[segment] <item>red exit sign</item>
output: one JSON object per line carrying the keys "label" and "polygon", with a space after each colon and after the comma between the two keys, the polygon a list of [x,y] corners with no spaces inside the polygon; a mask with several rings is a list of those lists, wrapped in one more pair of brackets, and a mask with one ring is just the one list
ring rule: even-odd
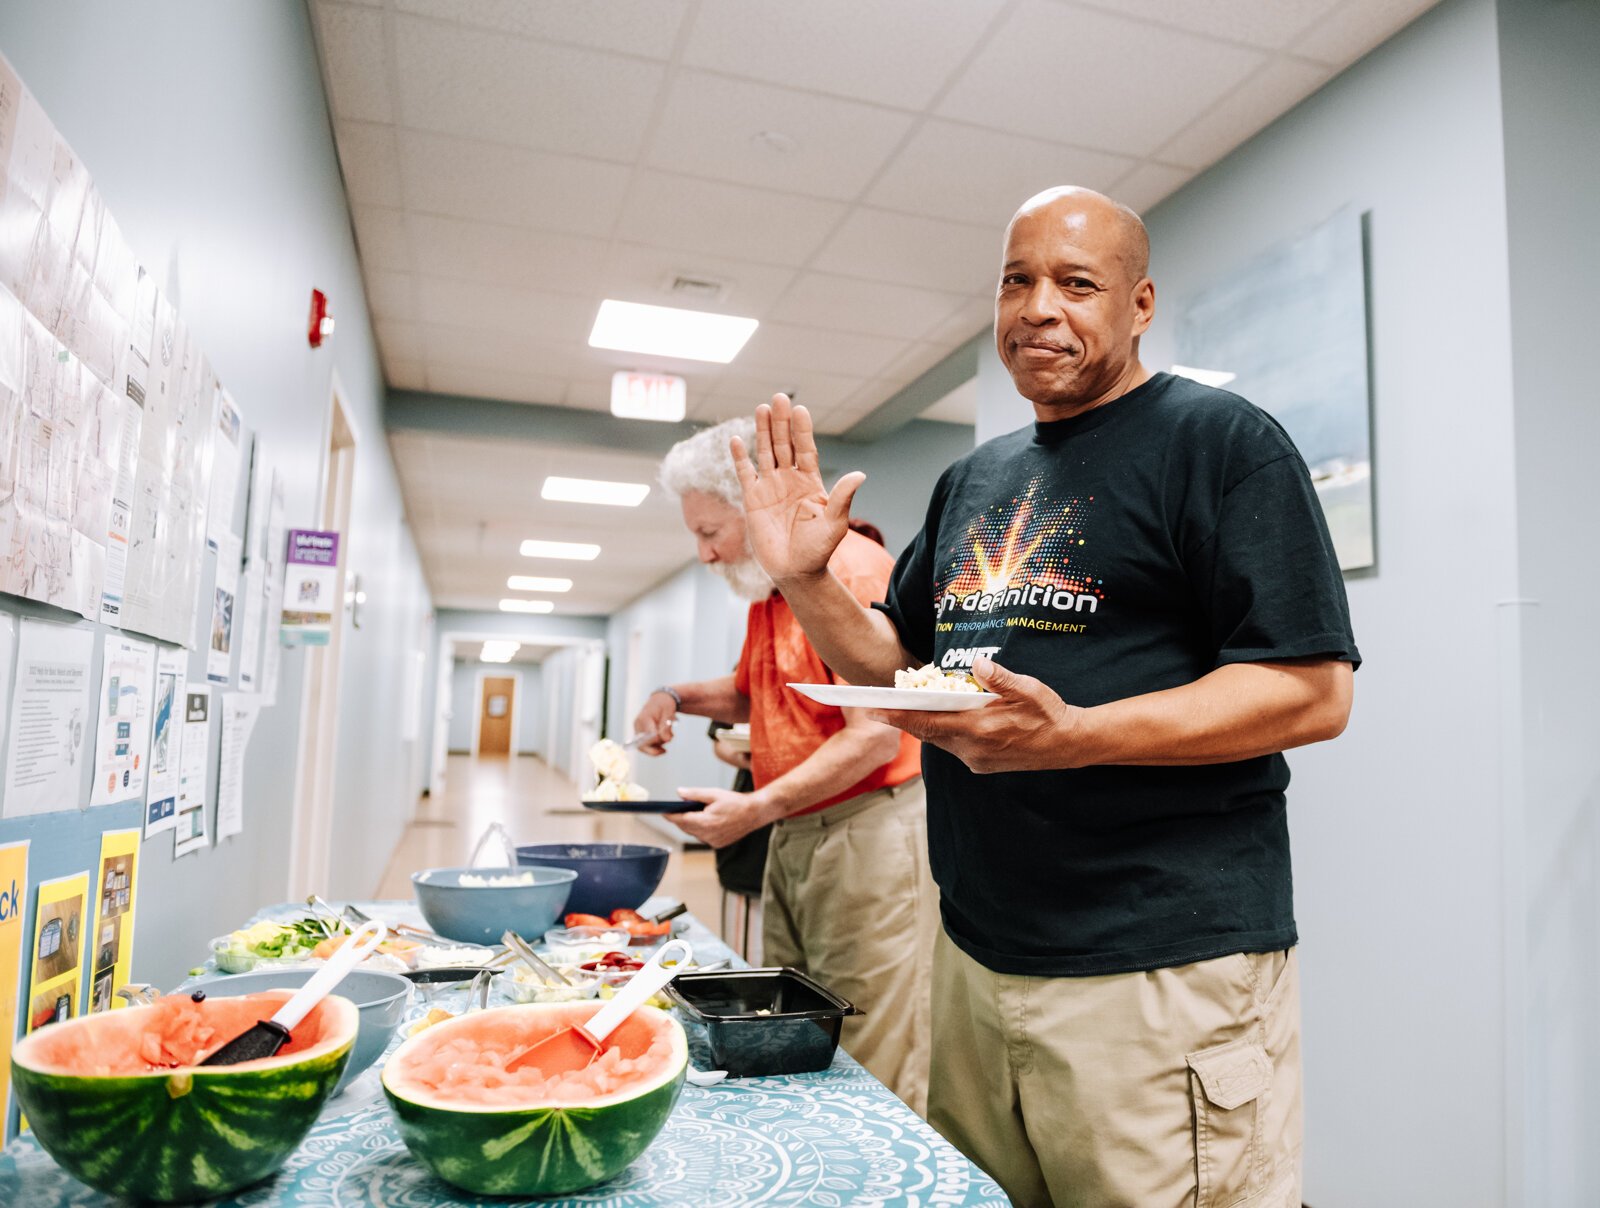
{"label": "red exit sign", "polygon": [[618,371],[612,377],[611,412],[618,417],[668,422],[682,421],[686,412],[686,383],[683,378],[672,375]]}

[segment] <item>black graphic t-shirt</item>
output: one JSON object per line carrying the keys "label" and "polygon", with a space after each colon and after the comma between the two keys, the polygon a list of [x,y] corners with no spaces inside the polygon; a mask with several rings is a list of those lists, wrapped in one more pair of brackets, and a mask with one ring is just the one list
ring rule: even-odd
{"label": "black graphic t-shirt", "polygon": [[[1159,373],[1135,391],[1074,419],[1036,425],[987,442],[943,473],[921,533],[898,561],[884,609],[910,653],[946,668],[967,668],[980,653],[1044,682],[1071,704],[1089,706],[1190,683],[1223,664],[1323,655],[1360,665],[1337,561],[1307,468],[1287,435],[1269,415],[1235,395]],[[1285,793],[1290,773],[1282,754],[1193,768],[1117,766],[979,775],[946,752],[924,744],[931,865],[940,888],[945,929],[963,950],[992,970],[1013,974],[1088,975],[1169,967],[1232,953],[1275,950],[1295,943]]]}

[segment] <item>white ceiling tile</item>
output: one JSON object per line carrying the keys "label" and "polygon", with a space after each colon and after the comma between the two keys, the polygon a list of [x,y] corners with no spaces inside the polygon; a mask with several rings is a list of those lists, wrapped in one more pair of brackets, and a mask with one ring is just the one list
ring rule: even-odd
{"label": "white ceiling tile", "polygon": [[384,270],[368,268],[364,273],[364,283],[370,311],[375,319],[409,322],[413,322],[418,318],[416,280],[412,275]]}
{"label": "white ceiling tile", "polygon": [[782,369],[766,371],[745,370],[725,373],[712,395],[718,400],[739,403],[744,409],[729,414],[753,414],[758,405],[769,401],[774,393],[782,391],[809,408],[820,410],[830,409],[862,387],[868,379],[864,377],[843,375],[814,369]]}
{"label": "white ceiling tile", "polygon": [[404,210],[374,206],[354,205],[350,209],[361,260],[366,267],[399,271],[410,271],[412,264],[406,228],[406,216]]}
{"label": "white ceiling tile", "polygon": [[1168,163],[1202,169],[1214,163],[1326,83],[1334,73],[1331,67],[1281,56],[1268,62],[1262,69],[1160,148],[1156,157]]}
{"label": "white ceiling tile", "polygon": [[942,422],[975,425],[978,399],[977,380],[975,376],[956,387],[922,413],[918,418]]}
{"label": "white ceiling tile", "polygon": [[411,259],[419,273],[434,277],[542,289],[569,289],[590,284],[608,254],[605,240],[418,213],[409,220]]}
{"label": "white ceiling tile", "polygon": [[428,370],[429,389],[435,392],[473,397],[519,402],[552,404],[560,400],[567,386],[565,379],[535,373],[515,374],[476,367],[453,365],[435,365]]}
{"label": "white ceiling tile", "polygon": [[349,200],[353,203],[398,208],[402,206],[401,178],[394,126],[342,121],[335,124],[336,143]]}
{"label": "white ceiling tile", "polygon": [[394,7],[402,11],[525,36],[657,58],[668,58],[688,4],[687,0],[608,0],[603,4],[554,3],[539,0],[394,0]]}
{"label": "white ceiling tile", "polygon": [[542,344],[520,333],[435,324],[418,325],[430,370],[441,365],[476,367],[516,374],[535,373],[550,377],[570,378],[584,372],[588,364],[585,354],[588,350],[579,345]]}
{"label": "white ceiling tile", "polygon": [[685,64],[915,110],[924,109],[1003,6],[1002,0],[876,0],[868,5],[855,0],[807,0],[804,4],[726,0],[703,0],[682,55]]}
{"label": "white ceiling tile", "polygon": [[631,162],[640,149],[666,69],[662,65],[625,57],[529,41],[499,33],[404,17],[396,19],[396,47],[400,121],[410,127],[518,146]]}
{"label": "white ceiling tile", "polygon": [[511,332],[542,342],[574,343],[586,340],[594,315],[595,305],[588,297],[429,277],[417,278],[416,293],[421,320],[426,323]]}
{"label": "white ceiling tile", "polygon": [[1026,0],[940,103],[939,114],[1016,133],[1144,157],[1265,61],[1262,53],[1095,11],[1071,7],[1054,0]]}
{"label": "white ceiling tile", "polygon": [[1265,3],[1241,3],[1237,0],[1078,0],[1081,5],[1118,13],[1122,15],[1262,48],[1280,49],[1339,4],[1343,0],[1271,0]]}
{"label": "white ceiling tile", "polygon": [[1123,204],[1142,214],[1178,189],[1195,175],[1194,170],[1151,162],[1146,162],[1138,165],[1109,191],[1110,195]]}
{"label": "white ceiling tile", "polygon": [[607,235],[614,223],[631,174],[628,167],[439,135],[406,131],[401,133],[401,158],[409,204],[416,210],[457,217],[591,235]]}
{"label": "white ceiling tile", "polygon": [[391,322],[379,319],[373,325],[384,361],[427,360],[427,355],[421,330],[416,323],[400,321]]}
{"label": "white ceiling tile", "polygon": [[812,263],[812,267],[849,276],[962,293],[992,287],[998,271],[1002,233],[992,226],[960,224],[857,206]]}
{"label": "white ceiling tile", "polygon": [[383,31],[384,18],[381,12],[368,8],[357,8],[342,4],[323,2],[313,7],[325,69],[330,105],[335,118],[387,123],[393,121],[393,109],[388,87],[388,59]]}
{"label": "white ceiling tile", "polygon": [[1340,68],[1347,66],[1392,36],[1436,4],[1438,0],[1347,0],[1344,4],[1292,43],[1291,48],[1294,52]]}
{"label": "white ceiling tile", "polygon": [[394,388],[420,391],[428,389],[425,366],[421,360],[397,358],[384,360],[384,373],[386,384]]}
{"label": "white ceiling tile", "polygon": [[743,370],[801,368],[823,364],[845,375],[870,376],[891,362],[903,350],[902,340],[837,329],[812,328],[777,322],[763,322],[733,363]]}
{"label": "white ceiling tile", "polygon": [[[612,245],[606,263],[596,282],[603,295],[621,300],[705,310],[761,318],[796,276],[793,268],[730,259],[702,252],[687,252],[619,241]],[[671,289],[676,278],[716,282],[722,289],[716,297],[703,299]]]}
{"label": "white ceiling tile", "polygon": [[1053,185],[1074,184],[1102,190],[1131,167],[1132,158],[1045,142],[949,122],[931,121],[922,127],[865,199],[875,206],[991,227],[998,242],[1013,213],[1030,196]]}
{"label": "white ceiling tile", "polygon": [[798,278],[770,316],[775,320],[813,327],[825,327],[912,340],[950,316],[961,301],[957,296],[878,282],[863,281],[808,271]]}
{"label": "white ceiling tile", "polygon": [[845,210],[838,202],[789,196],[779,193],[651,171],[640,171],[616,232],[618,237],[635,242],[776,264],[801,265],[816,251]]}
{"label": "white ceiling tile", "polygon": [[970,339],[979,332],[992,332],[995,302],[992,293],[979,297],[971,298],[961,305],[954,314],[925,334],[928,340],[943,344],[952,349]]}
{"label": "white ceiling tile", "polygon": [[[646,161],[653,166],[676,172],[797,193],[848,200],[857,196],[910,129],[913,119],[909,115],[866,104],[698,72],[680,72],[670,87]],[[763,135],[788,140],[782,150],[762,144]]]}

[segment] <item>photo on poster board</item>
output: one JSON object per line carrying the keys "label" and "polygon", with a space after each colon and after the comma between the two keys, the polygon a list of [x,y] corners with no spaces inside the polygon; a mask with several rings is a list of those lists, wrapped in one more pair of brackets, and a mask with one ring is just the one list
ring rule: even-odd
{"label": "photo on poster board", "polygon": [[[10,1054],[17,1032],[18,999],[22,992],[20,978],[26,935],[24,929],[24,906],[28,885],[27,877],[29,842],[24,840],[0,845],[0,1132],[4,1132],[11,1118]],[[10,1135],[0,1137],[0,1142],[9,1141]]]}
{"label": "photo on poster board", "polygon": [[174,828],[174,858],[208,847],[210,841],[207,825],[206,797],[212,693],[208,687],[196,687],[186,693],[183,735],[181,747],[181,773],[176,824]]}
{"label": "photo on poster board", "polygon": [[107,805],[130,800],[144,801],[150,740],[155,654],[153,645],[111,632],[105,639],[96,732],[95,765],[91,786],[90,806]]}
{"label": "photo on poster board", "polygon": [[86,912],[90,873],[86,870],[39,883],[27,1008],[26,1033],[72,1018],[78,1013],[84,951],[88,933]]}
{"label": "photo on poster board", "polygon": [[18,645],[18,657],[8,730],[9,737],[4,796],[4,816],[15,817],[79,808],[82,772],[87,736],[93,723],[90,676],[95,637],[93,630],[23,618]]}
{"label": "photo on poster board", "polygon": [[334,612],[343,605],[338,598],[338,575],[339,533],[326,531],[289,530],[281,624],[281,641],[287,645],[326,645],[330,641]]}
{"label": "photo on poster board", "polygon": [[116,997],[116,992],[130,981],[137,895],[138,860],[141,831],[137,828],[103,832],[102,836],[97,880],[94,884],[95,900],[94,922],[90,937],[89,987],[81,1014],[96,1013],[127,1005],[126,1001]]}
{"label": "photo on poster board", "polygon": [[174,828],[177,823],[177,800],[181,778],[181,746],[183,734],[183,711],[187,686],[187,653],[179,648],[161,647],[157,654],[144,827],[144,838]]}
{"label": "photo on poster board", "polygon": [[207,677],[210,682],[225,685],[229,683],[236,621],[239,613],[238,602],[241,538],[230,532],[223,532],[217,554],[217,565],[207,651]]}

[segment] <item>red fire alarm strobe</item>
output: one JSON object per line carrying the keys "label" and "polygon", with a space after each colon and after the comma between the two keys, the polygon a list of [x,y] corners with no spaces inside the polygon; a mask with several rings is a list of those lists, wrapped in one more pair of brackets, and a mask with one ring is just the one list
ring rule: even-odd
{"label": "red fire alarm strobe", "polygon": [[313,288],[311,295],[311,302],[308,331],[309,344],[313,348],[319,348],[326,337],[333,333],[335,321],[329,312],[327,296],[321,291]]}

